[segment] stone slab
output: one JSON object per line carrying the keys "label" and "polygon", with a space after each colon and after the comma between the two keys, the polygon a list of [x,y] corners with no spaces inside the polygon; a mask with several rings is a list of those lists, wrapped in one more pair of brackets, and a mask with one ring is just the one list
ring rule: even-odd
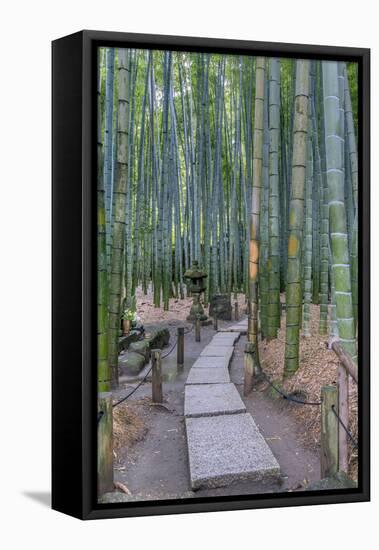
{"label": "stone slab", "polygon": [[213,336],[212,341],[229,341],[235,342],[239,339],[240,335],[239,333],[233,332],[218,332]]}
{"label": "stone slab", "polygon": [[213,368],[224,367],[228,368],[230,361],[231,356],[222,357],[199,357],[192,366],[192,369],[197,368]]}
{"label": "stone slab", "polygon": [[227,346],[219,344],[208,344],[202,351],[200,355],[200,357],[223,357],[221,356],[227,357],[232,355],[234,350],[233,346]]}
{"label": "stone slab", "polygon": [[233,383],[225,383],[223,384],[210,384],[186,385],[185,390],[184,413],[185,417],[192,417],[216,415],[237,414],[246,411],[245,405]]}
{"label": "stone slab", "polygon": [[280,474],[279,465],[249,413],[195,418],[185,418],[191,482],[192,489],[221,487],[226,486],[236,481],[272,479],[277,479]]}
{"label": "stone slab", "polygon": [[230,383],[230,378],[228,368],[224,366],[220,367],[214,367],[192,368],[190,371],[185,384],[211,384]]}
{"label": "stone slab", "polygon": [[221,329],[221,332],[237,332],[243,335],[246,334],[247,334],[247,325],[234,325],[229,327],[226,329]]}

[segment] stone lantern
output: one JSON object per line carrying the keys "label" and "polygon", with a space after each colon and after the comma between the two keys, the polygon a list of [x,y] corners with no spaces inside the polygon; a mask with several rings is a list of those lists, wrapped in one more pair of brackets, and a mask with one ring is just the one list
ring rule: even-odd
{"label": "stone lantern", "polygon": [[193,263],[192,269],[188,269],[184,274],[184,277],[190,281],[188,287],[190,291],[193,296],[193,303],[187,320],[194,322],[197,318],[198,315],[202,324],[207,324],[209,318],[205,315],[204,310],[200,302],[200,297],[201,293],[206,289],[205,282],[207,275],[204,271],[203,272],[200,268],[196,259]]}

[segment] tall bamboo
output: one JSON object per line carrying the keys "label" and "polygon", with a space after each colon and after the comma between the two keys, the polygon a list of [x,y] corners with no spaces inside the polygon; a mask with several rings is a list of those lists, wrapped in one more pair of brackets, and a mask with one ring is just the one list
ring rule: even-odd
{"label": "tall bamboo", "polygon": [[280,63],[278,58],[270,58],[269,95],[269,117],[270,139],[269,200],[269,262],[268,266],[269,274],[269,292],[268,305],[267,338],[276,338],[278,329],[280,325],[280,238],[279,215],[280,206],[279,187],[279,145],[280,123]]}
{"label": "tall bamboo", "polygon": [[262,174],[263,146],[264,99],[265,83],[265,57],[256,57],[255,95],[254,125],[253,148],[253,170],[252,193],[250,220],[249,274],[249,307],[248,330],[248,341],[254,344],[255,348],[254,360],[256,368],[259,368],[258,341],[258,282],[259,260],[259,232],[261,200]]}
{"label": "tall bamboo", "polygon": [[312,249],[313,245],[312,224],[313,202],[312,200],[313,178],[313,155],[311,135],[311,117],[309,116],[308,128],[307,149],[306,184],[305,185],[305,223],[304,227],[305,231],[304,240],[304,263],[303,267],[304,289],[303,320],[303,334],[307,337],[311,336],[310,329],[310,307],[312,296]]}
{"label": "tall bamboo", "polygon": [[117,178],[114,191],[115,199],[115,206],[111,255],[111,265],[109,295],[109,326],[108,333],[109,337],[108,344],[109,362],[112,374],[112,386],[118,386],[118,341],[120,326],[120,309],[122,293],[122,281],[125,235],[126,201],[128,162],[128,149],[129,137],[128,133],[129,111],[129,73],[128,54],[126,49],[118,49],[118,117],[117,140]]}
{"label": "tall bamboo", "polygon": [[105,198],[106,232],[107,262],[110,263],[111,234],[111,208],[113,192],[113,164],[112,155],[114,138],[113,126],[114,104],[114,72],[115,48],[106,48],[106,62],[105,105],[104,138],[104,154],[103,171]]}
{"label": "tall bamboo", "polygon": [[336,309],[339,337],[345,350],[352,356],[354,361],[357,357],[355,336],[354,317],[351,289],[350,265],[345,205],[344,198],[343,141],[342,124],[340,108],[338,73],[338,62],[322,62],[323,76],[325,133],[328,194],[332,272],[334,280]]}
{"label": "tall bamboo", "polygon": [[103,173],[103,153],[102,130],[101,89],[101,55],[99,55],[98,80],[97,119],[97,276],[98,280],[97,289],[97,350],[98,348],[97,364],[98,392],[105,392],[109,391],[110,385],[110,371],[108,359],[108,309],[107,305],[108,293],[107,261],[106,246],[106,227],[105,204],[105,197]]}
{"label": "tall bamboo", "polygon": [[353,307],[355,322],[358,323],[358,158],[356,142],[354,122],[349,83],[346,67],[344,65],[344,90],[345,112],[346,122],[347,144],[347,153],[349,157],[350,165],[350,171],[352,183],[352,190],[355,213],[352,229],[351,248],[351,279]]}
{"label": "tall bamboo", "polygon": [[259,235],[260,240],[259,261],[259,300],[260,322],[260,329],[262,338],[267,338],[269,285],[269,260],[268,256],[269,250],[269,212],[268,208],[269,198],[269,150],[270,146],[268,96],[268,80],[266,77],[265,82],[264,113],[263,147],[262,168],[261,210],[260,218]]}
{"label": "tall bamboo", "polygon": [[306,60],[296,60],[296,82],[293,127],[293,145],[291,191],[289,219],[288,257],[287,272],[286,307],[286,338],[284,375],[288,376],[294,373],[299,367],[299,336],[302,300],[302,285],[301,278],[302,272],[301,257],[304,211],[304,194],[307,153],[309,76],[310,63]]}

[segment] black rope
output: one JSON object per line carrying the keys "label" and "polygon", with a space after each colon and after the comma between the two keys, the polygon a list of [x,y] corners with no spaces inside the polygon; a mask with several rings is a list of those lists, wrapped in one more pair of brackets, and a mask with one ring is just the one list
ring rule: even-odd
{"label": "black rope", "polygon": [[313,402],[305,401],[298,399],[295,398],[285,393],[273,384],[266,374],[265,374],[262,369],[260,372],[272,388],[286,400],[291,401],[298,404],[303,405],[320,406],[322,402]]}
{"label": "black rope", "polygon": [[169,356],[175,348],[177,344],[177,338],[171,349],[165,354],[161,356],[161,359],[163,359]]}
{"label": "black rope", "polygon": [[[124,397],[112,405],[113,409],[119,405],[123,402],[127,400],[130,396],[134,394],[137,390],[146,380],[152,369],[152,365],[144,377],[136,387]],[[161,356],[161,360],[169,356],[175,348],[177,344],[177,338],[174,344],[170,350],[165,354]],[[190,333],[193,329],[193,324],[190,329],[186,332],[183,333],[186,334]],[[98,423],[101,418],[98,417]]]}
{"label": "black rope", "polygon": [[184,335],[191,333],[194,327],[194,324],[192,324],[190,328],[186,331],[184,331]]}
{"label": "black rope", "polygon": [[152,365],[144,377],[140,382],[131,392],[121,399],[112,405],[113,408],[117,407],[119,405],[123,402],[127,400],[130,396],[134,394],[137,389],[145,382],[152,369]]}
{"label": "black rope", "polygon": [[358,448],[358,444],[348,429],[343,422],[336,410],[334,405],[332,405],[331,408],[334,414],[343,428],[346,433],[350,439],[352,443],[354,448]]}

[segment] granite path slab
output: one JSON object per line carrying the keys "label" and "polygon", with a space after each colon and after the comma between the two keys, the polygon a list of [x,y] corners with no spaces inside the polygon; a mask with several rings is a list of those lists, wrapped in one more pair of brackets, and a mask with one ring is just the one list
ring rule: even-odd
{"label": "granite path slab", "polygon": [[253,480],[261,480],[269,478],[277,479],[280,474],[279,465],[250,414],[244,413],[240,414],[217,416],[208,416],[196,418],[186,418],[185,423],[189,457],[190,479],[192,489],[221,487],[226,486],[236,481]]}
{"label": "granite path slab", "polygon": [[216,415],[237,414],[247,410],[234,384],[230,383],[223,383],[214,384],[185,385],[184,417],[192,417]]}

